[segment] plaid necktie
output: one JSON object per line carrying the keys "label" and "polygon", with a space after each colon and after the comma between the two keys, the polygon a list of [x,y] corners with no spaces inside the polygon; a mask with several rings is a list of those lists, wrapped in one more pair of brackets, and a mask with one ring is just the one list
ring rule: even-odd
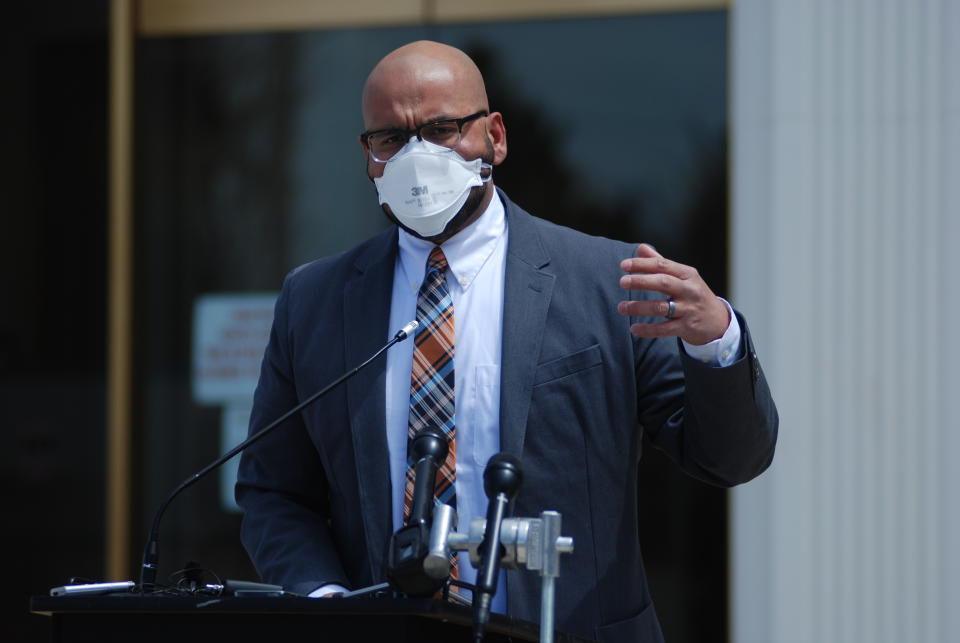
{"label": "plaid necktie", "polygon": [[[425,277],[419,291],[416,318],[420,323],[416,331],[411,378],[411,389],[408,437],[409,442],[424,427],[433,427],[447,436],[449,443],[448,455],[437,473],[435,497],[437,503],[446,503],[456,508],[455,482],[456,476],[456,462],[454,378],[454,355],[455,333],[452,300],[446,285],[445,272],[448,265],[442,249],[438,245],[431,252],[428,258]],[[414,462],[408,458],[403,516],[406,523],[411,510],[414,481]],[[456,559],[454,555],[451,577],[457,578]]]}

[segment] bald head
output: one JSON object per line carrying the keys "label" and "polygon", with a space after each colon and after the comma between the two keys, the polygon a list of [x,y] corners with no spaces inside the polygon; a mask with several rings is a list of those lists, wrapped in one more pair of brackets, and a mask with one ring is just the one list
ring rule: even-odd
{"label": "bald head", "polygon": [[[363,88],[362,111],[366,129],[400,126],[411,127],[432,119],[456,117],[482,110],[489,110],[483,78],[475,63],[462,51],[448,45],[430,41],[417,41],[398,48],[383,58],[370,73]],[[389,123],[377,122],[387,113],[392,113],[403,119],[405,123]],[[429,113],[438,110],[452,110],[448,113]]]}
{"label": "bald head", "polygon": [[[417,41],[396,49],[381,60],[370,73],[363,89],[362,112],[366,133],[384,130],[399,130],[409,137],[425,124],[454,119],[462,122],[459,141],[451,148],[467,161],[481,159],[492,166],[500,164],[507,155],[506,132],[500,112],[490,112],[483,79],[479,69],[467,55],[454,47],[430,41]],[[428,238],[439,245],[471,224],[485,211],[495,192],[491,180],[480,186],[471,187],[471,195],[441,234]],[[372,180],[384,176],[386,162],[377,160],[369,151],[366,135],[360,135],[359,141],[367,160],[367,175]],[[391,220],[400,224],[385,203],[384,211]]]}

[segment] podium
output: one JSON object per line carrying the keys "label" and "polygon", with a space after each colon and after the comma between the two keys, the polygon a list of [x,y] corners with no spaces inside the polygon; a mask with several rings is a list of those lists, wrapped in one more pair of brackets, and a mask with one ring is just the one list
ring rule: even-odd
{"label": "podium", "polygon": [[[323,641],[442,642],[471,641],[472,609],[430,599],[397,600],[356,598],[238,597],[189,597],[154,595],[125,594],[105,596],[36,596],[31,599],[31,612],[50,617],[53,643],[98,643],[142,641],[168,643],[172,640],[199,640],[206,637],[210,640],[275,641]],[[498,614],[491,614],[485,640],[491,643],[514,641],[539,641],[539,629],[536,624]],[[588,643],[588,640],[557,632],[557,642]]]}

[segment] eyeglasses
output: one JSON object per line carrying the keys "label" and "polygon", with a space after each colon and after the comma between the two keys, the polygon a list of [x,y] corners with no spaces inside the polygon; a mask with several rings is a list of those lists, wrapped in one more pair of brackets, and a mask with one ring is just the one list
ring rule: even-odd
{"label": "eyeglasses", "polygon": [[378,162],[385,163],[393,156],[414,136],[421,140],[452,149],[456,148],[460,143],[463,127],[466,123],[488,115],[488,111],[480,111],[462,118],[438,120],[423,124],[414,129],[408,130],[396,128],[365,132],[360,135],[373,159]]}

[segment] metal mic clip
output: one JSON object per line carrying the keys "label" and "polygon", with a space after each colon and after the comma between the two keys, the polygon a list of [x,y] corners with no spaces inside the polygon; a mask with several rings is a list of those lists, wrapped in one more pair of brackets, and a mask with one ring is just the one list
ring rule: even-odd
{"label": "metal mic clip", "polygon": [[403,341],[406,339],[419,327],[420,323],[416,320],[412,320],[402,327],[397,333],[395,337],[398,341]]}

